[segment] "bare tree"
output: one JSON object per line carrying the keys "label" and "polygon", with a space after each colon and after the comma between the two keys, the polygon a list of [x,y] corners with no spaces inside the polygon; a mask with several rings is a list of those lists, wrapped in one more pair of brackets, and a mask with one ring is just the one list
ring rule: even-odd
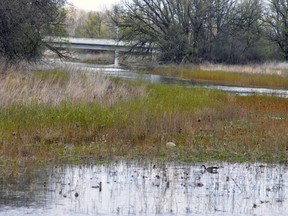
{"label": "bare tree", "polygon": [[86,14],[84,13],[82,17],[81,16],[82,22],[77,23],[77,27],[75,29],[75,36],[77,37],[92,38],[114,38],[116,34],[112,31],[115,29],[112,23],[110,16],[109,16],[107,11],[105,12],[90,12]]}
{"label": "bare tree", "polygon": [[121,39],[132,41],[136,47],[141,47],[149,51],[156,46],[160,51],[160,60],[167,62],[171,61],[179,63],[184,61],[193,62],[197,62],[206,60],[211,61],[233,63],[242,63],[248,61],[259,61],[263,55],[259,52],[263,35],[263,2],[259,0],[131,0],[116,8],[114,20],[116,24],[120,29]]}
{"label": "bare tree", "polygon": [[210,10],[207,19],[207,23],[205,29],[205,37],[206,45],[203,51],[203,59],[211,61],[223,61],[223,59],[229,59],[229,44],[231,40],[232,29],[230,28],[234,25],[235,19],[237,3],[236,1],[226,0],[215,0],[210,2]]}
{"label": "bare tree", "polygon": [[263,6],[261,0],[242,0],[238,2],[236,7],[235,14],[233,17],[233,22],[230,28],[231,35],[230,36],[230,44],[229,42],[230,50],[226,53],[229,53],[228,60],[230,62],[235,63],[249,61],[256,61],[260,57],[259,53],[255,53],[258,45],[259,47],[259,41],[263,34],[263,22],[262,18],[263,14]]}
{"label": "bare tree", "polygon": [[118,16],[114,19],[118,27],[120,27],[122,39],[135,41],[135,47],[139,47],[146,48],[148,52],[156,46],[161,52],[161,60],[165,61],[182,62],[183,60],[196,61],[200,52],[203,30],[209,9],[210,9],[209,4],[212,1],[206,0],[132,0],[132,2],[127,2],[115,12]]}
{"label": "bare tree", "polygon": [[269,7],[267,13],[267,17],[266,21],[268,24],[270,28],[269,34],[268,34],[271,41],[276,42],[283,54],[285,60],[288,60],[288,1],[286,0],[270,0],[269,3]]}
{"label": "bare tree", "polygon": [[61,35],[65,32],[64,28],[65,10],[61,8],[65,4],[65,0],[1,0],[0,5],[0,56],[8,62],[15,62],[24,60],[27,61],[34,61],[41,57],[44,48],[48,48],[56,52],[61,55],[58,51],[49,45],[44,39],[48,35]]}

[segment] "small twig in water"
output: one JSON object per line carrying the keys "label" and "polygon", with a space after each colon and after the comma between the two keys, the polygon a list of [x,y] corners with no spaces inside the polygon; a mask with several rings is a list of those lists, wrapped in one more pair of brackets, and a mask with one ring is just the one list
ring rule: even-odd
{"label": "small twig in water", "polygon": [[242,193],[242,190],[238,184],[235,180],[234,178],[231,178],[235,184],[239,189]]}

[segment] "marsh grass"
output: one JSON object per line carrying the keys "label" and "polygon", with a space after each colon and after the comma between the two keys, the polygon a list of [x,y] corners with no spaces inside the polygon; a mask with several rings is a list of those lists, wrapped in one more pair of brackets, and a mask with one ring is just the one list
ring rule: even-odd
{"label": "marsh grass", "polygon": [[204,64],[198,66],[168,67],[161,67],[148,72],[153,73],[164,75],[175,76],[184,79],[188,79],[197,81],[202,82],[206,82],[216,84],[235,86],[263,87],[271,88],[288,89],[288,65],[283,63],[274,64],[270,63],[271,64],[248,66],[241,66],[237,65],[231,66],[224,65]]}
{"label": "marsh grass", "polygon": [[[217,91],[198,88],[192,89],[170,85],[148,85],[139,83],[135,84],[118,80],[112,80],[99,75],[78,74],[70,73],[60,70],[47,71],[24,75],[12,73],[1,79],[0,92],[1,99],[0,120],[0,157],[1,175],[15,175],[24,172],[26,168],[51,163],[94,163],[121,158],[131,159],[136,158],[157,158],[161,160],[177,160],[189,162],[216,160],[239,162],[246,161],[278,162],[287,163],[288,150],[288,99],[271,97],[257,96],[242,97]],[[177,146],[172,149],[166,149],[167,141],[174,141]]]}
{"label": "marsh grass", "polygon": [[260,64],[256,64],[236,65],[232,65],[218,64],[208,63],[209,62],[198,65],[200,70],[211,71],[221,71],[236,72],[241,73],[269,75],[276,75],[287,76],[288,74],[288,64],[285,62],[268,62]]}
{"label": "marsh grass", "polygon": [[0,97],[1,95],[0,107],[6,107],[12,105],[26,105],[40,104],[50,106],[56,106],[62,103],[71,103],[76,104],[83,103],[87,104],[96,102],[100,104],[106,103],[106,105],[116,103],[121,100],[122,101],[130,97],[137,97],[143,93],[143,88],[139,88],[133,92],[131,91],[131,87],[123,82],[110,81],[108,78],[98,73],[87,75],[80,72],[68,73],[62,70],[55,69],[47,72],[31,73],[30,74],[12,73],[0,80]]}

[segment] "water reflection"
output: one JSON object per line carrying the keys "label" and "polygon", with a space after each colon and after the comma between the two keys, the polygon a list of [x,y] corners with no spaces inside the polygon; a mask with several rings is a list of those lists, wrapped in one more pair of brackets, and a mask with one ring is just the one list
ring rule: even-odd
{"label": "water reflection", "polygon": [[[24,213],[31,215],[149,215],[182,215],[197,214],[206,215],[210,214],[229,215],[288,215],[288,203],[286,195],[288,176],[287,168],[279,165],[271,166],[265,166],[257,164],[221,164],[217,174],[205,173],[201,168],[201,164],[189,165],[174,163],[159,164],[121,161],[114,164],[94,166],[68,166],[56,167],[39,172],[37,177],[29,182],[19,182],[14,185],[15,189],[11,191],[1,187],[0,215],[20,215]],[[27,185],[19,189],[20,184]]]}

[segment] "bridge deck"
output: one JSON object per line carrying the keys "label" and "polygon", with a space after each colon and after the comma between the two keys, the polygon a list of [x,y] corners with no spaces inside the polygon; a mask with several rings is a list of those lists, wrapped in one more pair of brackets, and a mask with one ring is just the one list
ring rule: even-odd
{"label": "bridge deck", "polygon": [[85,49],[98,50],[105,50],[116,51],[114,50],[122,51],[126,51],[130,50],[131,46],[131,43],[127,42],[110,39],[101,39],[81,38],[74,38],[72,37],[68,38],[58,37],[54,37],[52,38],[48,38],[48,41],[53,44],[54,47],[65,48]]}

